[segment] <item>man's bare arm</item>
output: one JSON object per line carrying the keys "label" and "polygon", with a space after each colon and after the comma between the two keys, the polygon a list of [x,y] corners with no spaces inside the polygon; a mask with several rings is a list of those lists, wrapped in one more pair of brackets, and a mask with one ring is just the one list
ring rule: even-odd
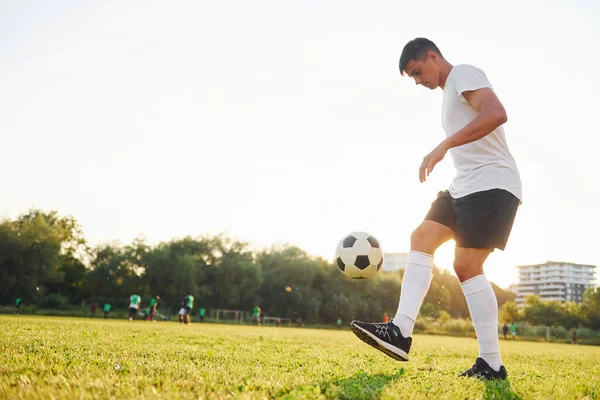
{"label": "man's bare arm", "polygon": [[440,143],[432,152],[425,156],[419,170],[419,178],[421,182],[425,181],[427,176],[432,172],[436,164],[442,160],[449,149],[463,145],[480,139],[488,134],[507,121],[506,111],[500,101],[495,94],[490,88],[483,88],[473,91],[466,91],[462,93],[469,103],[478,113],[472,121],[460,130]]}
{"label": "man's bare arm", "polygon": [[502,104],[491,88],[483,88],[473,91],[469,91],[463,92],[463,95],[469,103],[478,113],[472,121],[453,135],[445,139],[441,144],[447,149],[460,146],[480,139],[488,134],[507,121],[507,117],[506,112]]}

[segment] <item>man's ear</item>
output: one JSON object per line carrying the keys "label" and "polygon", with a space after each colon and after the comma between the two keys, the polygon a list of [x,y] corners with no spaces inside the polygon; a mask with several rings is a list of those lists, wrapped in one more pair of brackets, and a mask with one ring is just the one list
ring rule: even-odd
{"label": "man's ear", "polygon": [[428,50],[428,55],[427,55],[430,60],[437,64],[439,57],[435,51],[431,50],[429,52]]}

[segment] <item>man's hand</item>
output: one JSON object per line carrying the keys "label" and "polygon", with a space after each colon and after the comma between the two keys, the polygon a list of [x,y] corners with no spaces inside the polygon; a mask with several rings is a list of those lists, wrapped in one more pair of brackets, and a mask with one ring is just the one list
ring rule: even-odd
{"label": "man's hand", "polygon": [[421,183],[425,181],[427,176],[432,172],[436,164],[442,160],[446,154],[448,149],[443,141],[442,143],[435,148],[432,152],[425,156],[419,170],[419,178]]}

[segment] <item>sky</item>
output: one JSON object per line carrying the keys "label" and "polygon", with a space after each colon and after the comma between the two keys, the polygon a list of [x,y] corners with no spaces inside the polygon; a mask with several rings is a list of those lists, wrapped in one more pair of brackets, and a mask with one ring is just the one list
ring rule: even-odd
{"label": "sky", "polygon": [[[449,153],[424,184],[417,180],[421,159],[446,137],[441,125],[442,91],[416,87],[412,79],[399,76],[398,59],[404,44],[417,36],[432,39],[451,64],[472,64],[484,70],[508,113],[505,133],[523,180],[523,199],[506,250],[493,252],[484,269],[490,280],[505,288],[518,279],[516,266],[553,260],[599,265],[600,183],[596,144],[600,81],[598,48],[600,5],[591,1],[505,1],[490,7],[479,1],[400,2],[162,1],[23,1],[0,1],[0,216],[13,218],[34,207],[76,217],[92,245],[116,241],[125,244],[142,235],[152,244],[181,237],[223,233],[248,242],[256,249],[289,242],[313,255],[333,259],[337,242],[351,231],[366,231],[378,238],[385,252],[408,252],[411,233],[421,222],[438,191],[447,189],[455,173]],[[436,251],[436,265],[451,269],[454,245],[451,241]]]}

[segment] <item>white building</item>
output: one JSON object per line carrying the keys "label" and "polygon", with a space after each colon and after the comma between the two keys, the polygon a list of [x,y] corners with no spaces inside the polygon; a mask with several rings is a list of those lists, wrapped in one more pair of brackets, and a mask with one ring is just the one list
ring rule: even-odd
{"label": "white building", "polygon": [[519,273],[519,283],[517,286],[517,293],[516,302],[520,307],[524,302],[526,296],[530,294],[538,294],[541,300],[555,300],[563,302],[568,301],[581,302],[583,293],[588,288],[594,286],[594,276],[596,266],[562,262],[547,261],[543,264],[517,266]]}
{"label": "white building", "polygon": [[382,266],[382,270],[387,271],[396,271],[404,268],[406,264],[406,259],[409,253],[384,253],[384,261]]}

